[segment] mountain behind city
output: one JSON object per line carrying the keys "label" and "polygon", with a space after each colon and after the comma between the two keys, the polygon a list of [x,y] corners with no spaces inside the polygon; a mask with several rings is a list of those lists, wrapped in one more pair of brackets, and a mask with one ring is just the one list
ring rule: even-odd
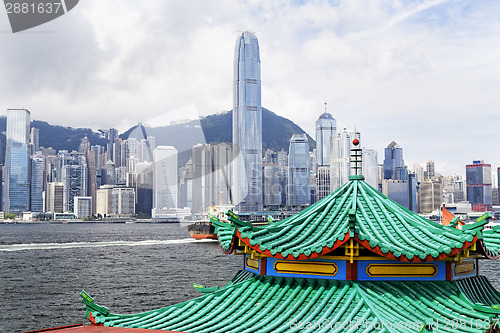
{"label": "mountain behind city", "polygon": [[[227,111],[200,118],[202,119],[158,127],[152,127],[144,126],[146,136],[154,136],[156,140],[156,145],[171,145],[177,148],[179,152],[179,165],[185,164],[191,154],[191,149],[194,144],[201,143],[215,144],[232,142],[232,111]],[[46,148],[51,147],[57,150],[78,150],[82,138],[87,137],[92,145],[106,146],[107,141],[100,133],[88,128],[75,128],[56,125],[52,125],[45,121],[35,120],[31,122],[31,127],[39,128],[39,145]],[[267,109],[262,108],[263,140],[263,151],[270,149],[274,151],[288,150],[289,141],[293,134],[306,133],[302,128],[287,118],[282,117]],[[1,116],[0,121],[0,136],[2,153],[5,151],[6,116]],[[139,130],[140,126],[136,125],[121,134],[119,138],[126,139],[138,132],[143,136],[143,130]],[[310,149],[314,148],[316,143],[307,133]],[[0,154],[3,163],[4,153]]]}

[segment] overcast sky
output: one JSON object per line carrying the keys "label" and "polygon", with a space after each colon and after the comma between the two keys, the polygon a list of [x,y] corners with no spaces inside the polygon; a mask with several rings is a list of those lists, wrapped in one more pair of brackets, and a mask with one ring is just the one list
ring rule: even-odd
{"label": "overcast sky", "polygon": [[314,124],[328,102],[328,112],[336,118],[338,127],[361,131],[362,146],[379,150],[379,163],[383,163],[383,149],[394,139],[404,150],[405,160],[412,170],[414,162],[435,160],[437,171],[447,174],[465,173],[465,164],[481,158],[494,167],[500,166],[500,1],[448,1],[346,0],[342,1],[214,0],[209,1],[163,0],[82,0],[74,9],[58,19],[24,32],[12,34],[5,9],[0,14],[0,108],[23,107],[30,109],[32,118],[66,126],[100,128],[115,127],[122,131],[138,122],[143,122],[180,108],[190,107],[202,116],[232,109],[233,46],[241,31],[254,31],[259,39],[262,67],[262,106],[292,120],[314,137]]}

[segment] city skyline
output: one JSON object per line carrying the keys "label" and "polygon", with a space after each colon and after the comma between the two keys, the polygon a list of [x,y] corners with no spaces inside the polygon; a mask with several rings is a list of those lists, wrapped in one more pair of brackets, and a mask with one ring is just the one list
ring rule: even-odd
{"label": "city skyline", "polygon": [[[236,31],[254,30],[261,43],[263,83],[262,105],[298,124],[310,135],[314,135],[314,122],[327,101],[329,111],[338,122],[338,128],[356,129],[363,133],[363,144],[376,148],[380,155],[387,144],[394,140],[405,148],[407,165],[432,160],[436,162],[436,170],[446,174],[464,173],[463,165],[481,158],[495,166],[500,165],[500,153],[484,143],[484,137],[493,142],[499,138],[492,125],[499,120],[495,107],[500,103],[497,91],[500,66],[496,60],[500,4],[492,1],[468,1],[370,2],[369,11],[362,1],[294,3],[290,4],[261,2],[239,3],[220,1],[194,6],[188,3],[177,4],[151,1],[146,4],[89,0],[59,19],[28,31],[16,34],[0,34],[6,51],[1,55],[0,99],[2,108],[25,107],[40,115],[35,118],[66,126],[100,128],[116,127],[122,129],[186,105],[195,105],[200,116],[231,109],[232,50]],[[0,19],[0,31],[10,30],[5,14]],[[19,77],[23,78],[23,85],[12,84]],[[108,12],[116,13],[111,19],[103,16]],[[481,135],[469,136],[473,130]]]}

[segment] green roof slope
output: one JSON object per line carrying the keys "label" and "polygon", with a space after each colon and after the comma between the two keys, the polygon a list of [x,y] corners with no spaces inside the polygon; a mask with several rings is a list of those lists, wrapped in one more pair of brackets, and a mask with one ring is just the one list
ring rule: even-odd
{"label": "green roof slope", "polygon": [[250,247],[258,252],[275,258],[291,260],[314,258],[325,254],[339,247],[352,238],[368,249],[378,254],[391,259],[411,262],[432,261],[454,255],[481,238],[481,229],[486,220],[465,226],[461,230],[441,225],[426,219],[408,210],[386,197],[363,181],[363,176],[351,176],[351,180],[339,189],[306,209],[284,220],[262,227],[254,227],[249,223],[240,221],[236,215],[228,214],[232,224],[213,220],[223,249],[227,251],[237,237]]}
{"label": "green roof slope", "polygon": [[494,229],[486,230],[482,231],[483,238],[481,242],[479,242],[479,247],[482,252],[487,258],[492,259],[498,259],[500,256],[500,226],[496,226],[492,228]]}
{"label": "green roof slope", "polygon": [[[106,308],[98,306],[90,298],[83,296],[87,307],[87,317],[96,323],[105,326],[128,327],[170,330],[185,332],[327,332],[427,332],[426,324],[432,323],[434,332],[485,332],[498,314],[491,305],[497,305],[500,299],[498,293],[481,277],[468,278],[460,282],[449,281],[443,282],[395,281],[371,282],[340,281],[320,279],[290,278],[253,275],[231,283],[215,292],[207,294],[190,301],[148,312],[130,315],[111,314]],[[471,293],[484,295],[481,300],[469,298]],[[463,288],[465,280],[471,289]]]}

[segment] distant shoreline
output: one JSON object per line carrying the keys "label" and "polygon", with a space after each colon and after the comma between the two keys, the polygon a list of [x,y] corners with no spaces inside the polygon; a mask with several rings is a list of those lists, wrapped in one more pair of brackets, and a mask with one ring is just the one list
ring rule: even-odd
{"label": "distant shoreline", "polygon": [[166,224],[187,224],[194,223],[194,221],[183,221],[161,220],[155,220],[149,219],[147,220],[128,220],[108,221],[104,221],[100,220],[96,221],[71,220],[57,221],[24,221],[4,220],[0,220],[0,224],[125,224],[129,223]]}

